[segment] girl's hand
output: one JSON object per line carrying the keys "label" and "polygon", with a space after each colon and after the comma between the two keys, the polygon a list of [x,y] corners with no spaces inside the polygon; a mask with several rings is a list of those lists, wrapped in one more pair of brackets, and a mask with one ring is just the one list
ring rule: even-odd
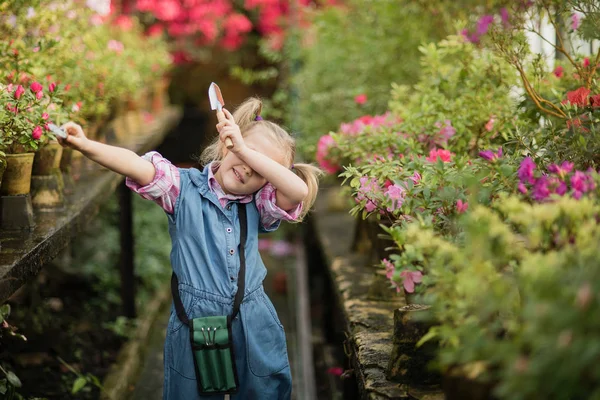
{"label": "girl's hand", "polygon": [[61,127],[68,136],[64,139],[57,136],[58,142],[64,147],[69,147],[81,151],[85,146],[88,140],[83,131],[81,126],[73,122],[68,122]]}
{"label": "girl's hand", "polygon": [[223,143],[228,138],[232,139],[233,147],[229,150],[235,153],[239,153],[243,151],[246,146],[241,133],[239,126],[236,124],[232,114],[227,110],[223,108],[223,113],[225,114],[226,120],[218,123],[216,127],[220,135],[220,139]]}

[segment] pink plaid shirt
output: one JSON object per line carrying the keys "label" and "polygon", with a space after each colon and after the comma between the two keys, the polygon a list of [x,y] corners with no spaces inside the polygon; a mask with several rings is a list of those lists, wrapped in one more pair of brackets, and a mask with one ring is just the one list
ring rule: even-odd
{"label": "pink plaid shirt", "polygon": [[[126,186],[144,198],[153,201],[164,209],[169,214],[173,214],[175,203],[180,191],[180,179],[179,170],[171,163],[157,152],[153,151],[145,154],[143,158],[153,163],[156,170],[154,180],[147,185],[143,186],[128,178],[126,180]],[[268,228],[280,220],[293,221],[297,219],[302,209],[302,203],[293,209],[288,211],[283,210],[276,205],[276,188],[269,183],[264,186],[255,194],[237,196],[225,193],[213,175],[218,168],[211,162],[208,173],[208,184],[210,189],[217,197],[222,207],[226,206],[229,201],[238,201],[242,203],[250,203],[254,195],[261,220],[262,227]]]}

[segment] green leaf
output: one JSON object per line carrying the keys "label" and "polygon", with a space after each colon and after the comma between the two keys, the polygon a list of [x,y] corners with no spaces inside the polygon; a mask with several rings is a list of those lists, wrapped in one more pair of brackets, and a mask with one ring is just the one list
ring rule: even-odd
{"label": "green leaf", "polygon": [[86,386],[87,382],[86,378],[82,376],[80,377],[79,377],[74,381],[72,389],[72,394],[76,394],[77,393]]}
{"label": "green leaf", "polygon": [[22,384],[19,378],[12,371],[8,371],[8,372],[6,375],[9,382],[12,386],[19,388],[23,385]]}
{"label": "green leaf", "polygon": [[4,395],[5,394],[6,394],[8,389],[7,385],[7,381],[6,379],[2,379],[1,381],[0,379],[0,394]]}

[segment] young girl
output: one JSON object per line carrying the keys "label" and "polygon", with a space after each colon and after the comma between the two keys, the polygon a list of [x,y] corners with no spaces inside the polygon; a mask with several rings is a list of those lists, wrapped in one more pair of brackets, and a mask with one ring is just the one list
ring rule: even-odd
{"label": "young girl", "polygon": [[[240,243],[240,225],[238,210],[245,207],[247,216],[247,237],[245,243],[245,289],[239,312],[232,322],[233,351],[240,388],[232,399],[289,399],[291,395],[291,378],[284,331],[275,311],[262,286],[267,271],[258,253],[258,233],[276,230],[282,220],[299,222],[312,206],[317,193],[319,169],[307,164],[294,164],[295,142],[289,134],[276,124],[262,119],[260,113],[262,106],[260,100],[252,98],[245,101],[233,114],[224,109],[226,120],[218,124],[219,137],[202,152],[201,160],[206,167],[202,170],[177,168],[155,151],[141,157],[126,149],[111,146],[87,139],[80,126],[70,122],[63,127],[69,136],[60,143],[80,151],[91,160],[127,177],[126,184],[134,191],[160,205],[167,213],[172,244],[171,263],[179,284],[174,284],[188,318],[231,315],[238,286],[238,276],[242,258],[237,254]],[[177,315],[176,307],[172,305],[164,351],[164,400],[223,399],[223,395],[199,396],[189,330]],[[228,137],[234,146],[228,150],[224,144]]]}

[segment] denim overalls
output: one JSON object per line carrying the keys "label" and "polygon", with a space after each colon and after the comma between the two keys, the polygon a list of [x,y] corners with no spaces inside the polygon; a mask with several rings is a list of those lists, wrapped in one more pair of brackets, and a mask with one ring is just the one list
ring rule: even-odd
{"label": "denim overalls", "polygon": [[[192,318],[231,314],[236,291],[239,266],[238,248],[240,237],[237,203],[231,202],[223,209],[215,194],[208,188],[208,168],[201,172],[196,169],[180,169],[180,192],[172,215],[168,214],[170,235],[172,240],[171,263],[179,281],[179,293],[188,317]],[[289,399],[291,395],[291,378],[284,331],[273,306],[264,291],[262,284],[267,272],[258,252],[258,233],[265,230],[261,227],[258,211],[254,202],[247,204],[248,234],[246,246],[246,289],[240,312],[232,324],[234,351],[240,386],[239,391],[232,399]],[[223,395],[200,397],[198,392],[188,330],[179,320],[172,305],[164,351],[164,362],[165,376],[163,398],[167,400],[223,399]]]}

